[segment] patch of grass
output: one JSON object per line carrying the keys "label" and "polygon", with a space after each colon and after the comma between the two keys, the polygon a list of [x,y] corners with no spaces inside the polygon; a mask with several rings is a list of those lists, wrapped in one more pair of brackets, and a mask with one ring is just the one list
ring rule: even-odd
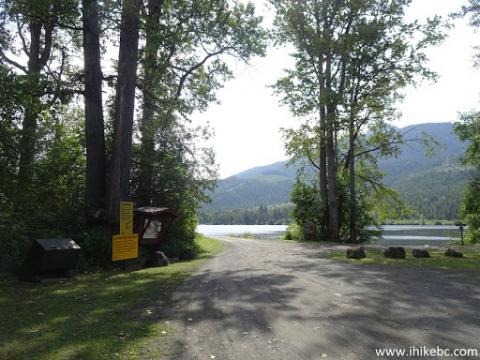
{"label": "patch of grass", "polygon": [[362,264],[403,266],[423,268],[436,268],[448,270],[452,270],[456,269],[463,270],[473,270],[480,271],[480,250],[475,248],[470,249],[458,249],[464,253],[464,258],[453,258],[444,256],[444,251],[438,250],[429,250],[431,257],[429,258],[414,258],[411,254],[410,250],[406,250],[407,254],[406,259],[395,259],[385,258],[382,251],[378,249],[366,249],[367,258],[359,260],[349,259],[346,258],[346,251],[335,250],[328,253],[327,258],[340,261]]}
{"label": "patch of grass", "polygon": [[0,359],[140,359],[158,358],[163,352],[165,343],[172,330],[160,315],[160,310],[168,301],[173,291],[187,277],[211,256],[222,250],[223,244],[219,241],[199,236],[198,240],[201,250],[199,257],[191,261],[173,263],[169,267],[154,268],[132,271],[110,271],[79,275],[63,283],[47,284],[22,283],[12,279],[0,278]]}
{"label": "patch of grass", "polygon": [[239,234],[230,234],[229,236],[231,237],[247,239],[256,239],[255,235],[247,231],[246,232]]}

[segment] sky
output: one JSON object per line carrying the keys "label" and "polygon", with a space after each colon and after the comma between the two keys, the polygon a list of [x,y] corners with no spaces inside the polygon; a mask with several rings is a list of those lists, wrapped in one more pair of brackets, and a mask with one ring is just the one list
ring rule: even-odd
{"label": "sky", "polygon": [[[219,104],[212,104],[206,112],[194,114],[194,121],[200,123],[210,122],[215,136],[209,143],[215,149],[220,178],[225,178],[252,167],[265,165],[286,159],[280,128],[296,128],[301,121],[292,116],[287,108],[280,105],[279,100],[269,86],[282,76],[283,70],[294,66],[286,48],[270,48],[265,57],[252,59],[249,64],[230,62],[235,78],[227,83],[218,93]],[[404,89],[405,100],[397,106],[402,115],[394,125],[402,127],[407,125],[430,122],[452,122],[457,120],[459,112],[480,108],[480,70],[473,67],[473,46],[480,45],[480,34],[474,31],[465,20],[455,20],[453,29],[449,30],[449,36],[442,45],[428,50],[430,68],[441,76],[436,83],[424,82],[415,88],[411,87]],[[467,0],[414,0],[407,13],[407,18],[423,20],[436,14],[444,16],[459,9]],[[272,13],[263,0],[255,0],[258,11],[265,18],[266,26],[271,21]]]}

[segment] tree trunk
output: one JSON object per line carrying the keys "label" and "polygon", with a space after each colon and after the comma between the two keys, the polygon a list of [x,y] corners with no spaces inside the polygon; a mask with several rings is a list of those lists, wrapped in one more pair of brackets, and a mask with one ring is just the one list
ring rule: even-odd
{"label": "tree trunk", "polygon": [[355,141],[354,122],[353,117],[350,119],[349,130],[349,179],[350,201],[350,208],[349,231],[349,238],[351,243],[357,242],[356,216],[356,200],[355,177],[355,155],[354,153]]}
{"label": "tree trunk", "polygon": [[25,112],[22,124],[22,128],[20,144],[19,175],[18,173],[18,194],[26,194],[31,183],[33,176],[34,159],[36,142],[37,121],[41,106],[40,99],[40,95],[35,93],[39,91],[38,85],[40,74],[42,67],[40,60],[40,55],[41,51],[40,46],[42,28],[42,24],[38,21],[33,21],[29,24],[30,36],[30,42],[27,75],[29,84],[29,88],[32,92],[30,103],[25,106]]}
{"label": "tree trunk", "polygon": [[154,139],[156,128],[153,123],[153,119],[155,114],[155,100],[153,94],[157,77],[156,74],[158,71],[157,67],[158,53],[160,45],[160,30],[159,21],[163,4],[163,0],[149,0],[148,5],[148,14],[146,24],[145,54],[143,63],[144,75],[142,90],[143,102],[143,111],[140,126],[141,137],[140,166],[138,196],[138,200],[143,205],[147,205],[151,204],[153,194],[153,172],[155,151],[154,148]]}
{"label": "tree trunk", "polygon": [[36,144],[38,118],[41,111],[42,104],[41,103],[42,89],[40,85],[40,75],[42,70],[47,64],[50,58],[52,48],[54,27],[57,19],[53,17],[44,21],[37,19],[31,19],[29,24],[30,38],[30,44],[28,53],[27,77],[29,89],[31,91],[29,102],[25,106],[25,112],[22,124],[22,128],[20,144],[20,153],[17,189],[19,207],[24,208],[29,200],[28,194],[31,186],[34,174],[34,163]]}
{"label": "tree trunk", "polygon": [[326,120],[325,107],[322,105],[320,105],[320,144],[319,175],[320,199],[322,206],[323,212],[321,215],[322,223],[321,225],[323,229],[328,228],[328,201],[327,178],[327,167],[326,144]]}
{"label": "tree trunk", "polygon": [[98,8],[97,0],[82,0],[83,12],[83,41],[85,82],[85,128],[86,150],[86,191],[85,195],[87,219],[91,221],[96,219],[98,220],[100,210],[105,208],[106,186],[106,161],[102,93],[102,81],[103,77],[101,68]]}
{"label": "tree trunk", "polygon": [[[328,229],[328,206],[327,173],[326,141],[326,114],[324,100],[325,83],[324,70],[324,62],[321,60],[322,56],[320,54],[318,64],[319,101],[319,148],[319,186],[321,207],[323,211],[321,215],[321,225],[322,229]],[[317,16],[317,27],[319,23],[319,20]]]}
{"label": "tree trunk", "polygon": [[331,124],[327,124],[326,154],[327,160],[327,170],[328,192],[328,199],[329,229],[330,241],[340,241],[339,232],[339,210],[338,205],[337,182],[337,175],[336,156],[334,144],[334,132]]}
{"label": "tree trunk", "polygon": [[340,232],[339,210],[338,201],[337,178],[337,167],[335,141],[336,105],[336,99],[333,98],[332,93],[332,74],[331,53],[327,53],[326,59],[325,80],[325,86],[327,102],[326,113],[326,147],[327,169],[327,180],[328,184],[327,188],[328,194],[329,235],[331,241],[340,241],[339,231]]}
{"label": "tree trunk", "polygon": [[135,99],[136,76],[138,61],[139,21],[140,0],[124,0],[122,9],[121,22],[120,42],[118,66],[118,76],[116,90],[114,124],[114,130],[112,148],[112,156],[111,173],[108,190],[107,215],[108,219],[114,224],[118,224],[119,208],[119,203],[123,200],[128,200],[129,196],[129,181],[131,162],[134,107]]}

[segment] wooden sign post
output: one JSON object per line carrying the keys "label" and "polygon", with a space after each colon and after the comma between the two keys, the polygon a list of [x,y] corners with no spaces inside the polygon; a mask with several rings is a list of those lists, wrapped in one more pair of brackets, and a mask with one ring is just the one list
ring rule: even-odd
{"label": "wooden sign post", "polygon": [[120,204],[120,234],[112,236],[112,261],[122,261],[139,257],[138,256],[138,234],[133,234],[133,202],[122,201]]}

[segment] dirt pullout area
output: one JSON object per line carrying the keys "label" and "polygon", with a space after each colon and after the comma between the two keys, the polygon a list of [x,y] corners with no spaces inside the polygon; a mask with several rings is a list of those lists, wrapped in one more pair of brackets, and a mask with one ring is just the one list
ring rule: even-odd
{"label": "dirt pullout area", "polygon": [[375,348],[422,346],[429,348],[480,348],[480,279],[477,274],[396,267],[364,266],[347,263],[339,263],[323,258],[321,248],[308,245],[278,241],[266,241],[223,238],[226,243],[226,250],[206,264],[175,293],[173,306],[164,313],[171,325],[177,329],[169,349],[167,359],[273,359],[375,359]]}

